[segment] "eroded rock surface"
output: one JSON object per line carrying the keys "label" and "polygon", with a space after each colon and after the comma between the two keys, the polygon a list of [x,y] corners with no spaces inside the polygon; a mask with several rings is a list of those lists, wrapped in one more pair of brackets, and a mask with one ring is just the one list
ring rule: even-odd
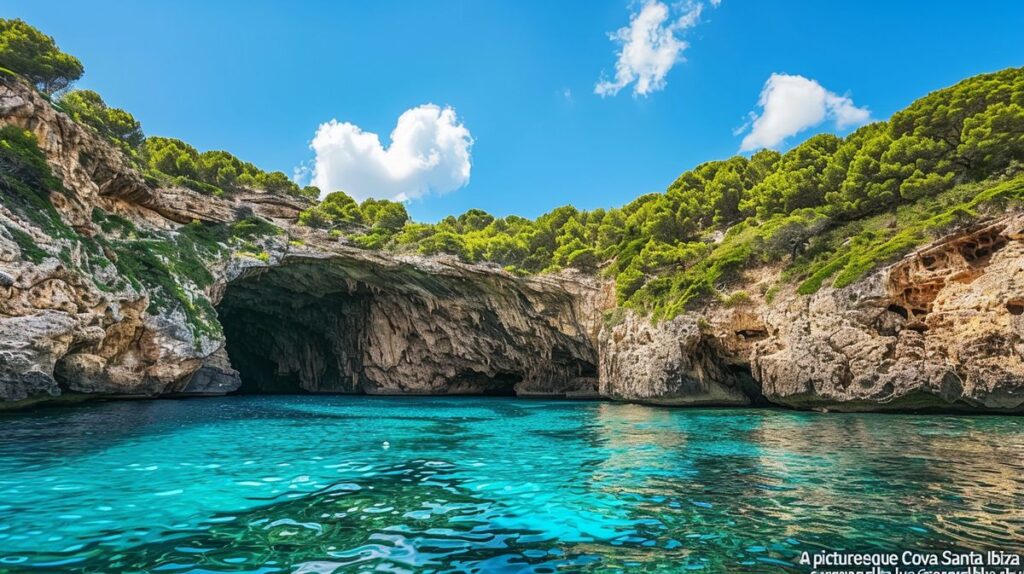
{"label": "eroded rock surface", "polygon": [[357,250],[336,249],[330,256],[308,252],[290,254],[273,266],[249,270],[227,287],[219,306],[233,363],[255,386],[254,391],[284,392],[296,388],[312,392],[395,394],[512,394],[519,392],[563,394],[580,389],[580,378],[596,377],[597,357],[580,319],[578,302],[559,285],[569,282],[594,284],[584,277],[563,276],[559,281],[517,279],[498,272],[482,270],[453,261],[413,257],[385,258]]}
{"label": "eroded rock surface", "polygon": [[[357,249],[322,233],[292,225],[309,200],[254,191],[220,199],[178,187],[152,189],[117,149],[61,114],[25,85],[0,82],[0,124],[14,124],[32,131],[67,192],[49,194],[63,221],[73,227],[55,234],[9,206],[0,207],[0,400],[15,401],[65,394],[107,395],[220,394],[233,391],[446,394],[456,393],[547,394],[596,393],[596,319],[607,290],[591,278],[570,274],[522,279],[497,267],[468,265],[449,259],[386,255]],[[253,215],[278,225],[283,232],[247,239],[239,251],[222,242],[199,261],[183,260],[179,247],[199,240],[181,232],[196,221],[223,228]],[[171,272],[169,290],[128,275],[129,270],[152,272],[150,260],[132,250],[136,247],[157,254]],[[118,249],[89,239],[106,236],[117,226]],[[45,254],[34,264],[23,251],[26,240]]]}
{"label": "eroded rock surface", "polygon": [[[10,203],[0,202],[0,401],[18,404],[64,396],[219,394],[238,391],[404,394],[514,393],[525,396],[592,396],[669,405],[779,405],[846,410],[938,408],[992,411],[1024,411],[1024,215],[1009,213],[947,237],[844,289],[824,288],[810,297],[783,290],[769,302],[757,286],[777,283],[777,269],[749,269],[743,282],[749,297],[694,310],[663,323],[614,308],[614,295],[607,281],[572,273],[519,278],[493,266],[360,250],[322,232],[293,225],[308,200],[255,191],[217,199],[180,187],[154,189],[116,148],[66,117],[26,86],[5,79],[0,82],[0,125],[13,124],[32,131],[67,192],[49,194],[60,218],[48,228]],[[222,235],[233,225],[256,217],[277,231],[237,240]]]}
{"label": "eroded rock surface", "polygon": [[[783,290],[771,303],[749,286],[766,277],[747,276],[749,300],[733,308],[713,304],[659,324],[627,313],[621,322],[610,324],[600,336],[601,389],[608,397],[660,404],[746,404],[760,392],[769,403],[791,407],[854,411],[938,409],[945,410],[1024,411],[1024,217],[1013,213],[978,224],[926,247],[842,290],[826,287],[810,297]],[[771,269],[761,273],[771,278]]]}
{"label": "eroded rock surface", "polygon": [[1024,229],[1024,217],[1010,215],[931,245],[853,285],[840,289],[826,289],[808,298],[790,294],[761,313],[772,335],[751,354],[754,375],[763,383],[766,395],[776,403],[801,407],[827,407],[848,410],[906,409],[931,407],[994,410],[1020,410],[1024,403],[1024,322],[1014,303],[1024,297],[1024,243],[1019,230]]}
{"label": "eroded rock surface", "polygon": [[764,402],[760,390],[743,361],[720,344],[702,318],[695,314],[686,314],[671,320],[656,323],[628,311],[616,324],[610,324],[602,331],[600,341],[600,389],[602,394],[614,399],[670,405],[745,406]]}

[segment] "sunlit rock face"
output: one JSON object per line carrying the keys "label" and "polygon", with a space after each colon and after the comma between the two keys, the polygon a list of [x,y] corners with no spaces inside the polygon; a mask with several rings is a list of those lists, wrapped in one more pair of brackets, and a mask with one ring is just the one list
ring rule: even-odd
{"label": "sunlit rock face", "polygon": [[1024,410],[1024,214],[1010,213],[976,222],[843,289],[827,287],[808,297],[788,290],[767,301],[757,286],[775,283],[779,273],[770,269],[750,269],[739,283],[750,299],[733,309],[714,302],[670,320],[657,322],[629,313],[607,325],[600,335],[601,390],[607,397],[657,404],[688,405],[715,404],[742,405],[764,402],[787,407],[839,410],[932,410],[1011,412]]}
{"label": "sunlit rock face", "polygon": [[760,385],[752,378],[745,360],[719,342],[712,327],[703,325],[701,317],[695,314],[685,314],[674,319],[657,323],[628,312],[620,321],[607,326],[600,338],[601,366],[600,370],[601,392],[610,398],[668,405],[707,406],[744,406],[764,404]]}
{"label": "sunlit rock face", "polygon": [[[67,231],[48,233],[9,204],[0,203],[0,400],[18,403],[84,395],[222,394],[231,392],[552,394],[595,393],[597,356],[594,342],[605,290],[592,278],[572,274],[520,279],[497,267],[468,265],[451,259],[391,255],[357,249],[322,233],[294,225],[307,200],[257,191],[221,198],[202,195],[184,188],[152,188],[117,149],[57,111],[26,85],[0,81],[0,125],[13,124],[32,131],[66,192],[49,194]],[[214,245],[201,262],[205,270],[186,269],[173,249],[189,222],[226,226],[254,214],[277,226],[281,232],[251,240],[250,253]],[[129,266],[117,258],[137,258],[130,250],[117,253],[95,240],[108,234],[96,212],[121,217],[139,249],[152,249],[171,269],[162,292],[126,273],[153,271],[145,258]],[[16,233],[45,256],[34,263],[16,239]]]}
{"label": "sunlit rock face", "polygon": [[965,229],[921,249],[893,265],[843,289],[825,289],[809,298],[789,295],[760,312],[771,336],[757,345],[751,356],[752,370],[773,402],[796,407],[819,407],[848,410],[876,410],[932,408],[974,410],[1021,410],[1024,405],[1024,323],[1021,302],[1024,296],[1024,215],[1010,214]]}
{"label": "sunlit rock face", "polygon": [[[837,410],[944,409],[1006,412],[1024,410],[1024,216],[1015,211],[983,218],[843,289],[824,288],[809,297],[784,289],[769,301],[764,287],[780,283],[778,269],[746,269],[733,287],[750,295],[731,307],[713,301],[664,322],[617,309],[609,282],[572,272],[519,278],[493,266],[364,250],[294,223],[309,201],[255,190],[220,199],[179,187],[154,188],[119,150],[59,112],[27,86],[0,77],[0,123],[32,130],[65,191],[49,194],[58,220],[48,229],[5,198],[0,203],[0,405],[95,396],[252,393],[497,394],[607,398],[670,405],[773,405]],[[198,260],[185,261],[177,249],[199,238],[187,234],[194,222],[222,228],[256,215],[277,231],[246,240],[246,248],[213,239]],[[157,282],[138,280],[160,262],[169,269]],[[115,216],[122,232],[108,230]]]}

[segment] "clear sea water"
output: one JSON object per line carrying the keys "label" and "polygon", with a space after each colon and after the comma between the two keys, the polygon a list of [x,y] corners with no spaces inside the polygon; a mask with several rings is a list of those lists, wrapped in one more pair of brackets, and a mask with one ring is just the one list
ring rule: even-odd
{"label": "clear sea water", "polygon": [[1024,417],[813,414],[771,410],[689,410],[594,402],[557,402],[495,398],[384,398],[328,396],[253,396],[207,399],[113,402],[0,415],[0,572],[317,573],[369,570],[392,572],[802,572],[792,564],[801,550],[1024,550]]}

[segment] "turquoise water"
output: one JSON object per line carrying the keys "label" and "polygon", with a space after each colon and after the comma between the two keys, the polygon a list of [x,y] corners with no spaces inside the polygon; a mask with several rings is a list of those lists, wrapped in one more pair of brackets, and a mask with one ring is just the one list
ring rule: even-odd
{"label": "turquoise water", "polygon": [[392,572],[499,572],[608,571],[801,572],[791,564],[801,550],[1024,549],[1024,418],[817,414],[767,410],[677,410],[608,403],[528,401],[500,398],[261,397],[104,403],[0,416],[0,572],[345,572],[363,569]]}

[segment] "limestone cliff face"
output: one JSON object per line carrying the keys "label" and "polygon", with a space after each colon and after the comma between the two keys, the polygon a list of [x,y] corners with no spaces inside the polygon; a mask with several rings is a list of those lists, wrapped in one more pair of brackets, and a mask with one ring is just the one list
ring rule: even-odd
{"label": "limestone cliff face", "polygon": [[[384,255],[358,249],[321,233],[292,225],[307,201],[254,191],[229,198],[207,197],[185,188],[151,188],[120,151],[58,111],[29,88],[14,82],[0,82],[0,125],[14,124],[34,132],[65,192],[48,195],[60,216],[56,234],[7,202],[0,202],[0,399],[18,402],[81,395],[138,395],[227,393],[239,389],[265,392],[468,393],[536,393],[560,395],[596,391],[595,310],[604,290],[591,278],[567,275],[520,279],[496,267],[473,266],[446,259]],[[282,231],[240,239],[218,237],[200,249],[195,220],[220,229],[255,215],[275,224]],[[41,251],[34,262],[28,250]]]}
{"label": "limestone cliff face", "polygon": [[[339,245],[328,250],[310,242],[264,267],[249,267],[227,284],[218,304],[234,365],[242,371],[242,380],[264,391],[284,391],[294,385],[306,391],[383,394],[559,394],[596,390],[597,355],[588,337],[581,302],[600,293],[594,280],[571,275],[518,279],[498,269],[467,265],[451,259],[381,255]],[[570,288],[589,294],[581,299],[570,294]]]}
{"label": "limestone cliff face", "polygon": [[761,392],[742,361],[735,357],[711,334],[702,317],[690,313],[658,324],[628,311],[616,322],[607,324],[600,337],[600,388],[603,395],[616,399],[668,405],[708,406],[723,405],[746,406],[762,402]]}
{"label": "limestone cliff face", "polygon": [[[216,350],[215,342],[186,335],[172,316],[148,315],[146,295],[129,286],[106,293],[97,286],[118,273],[113,264],[95,265],[87,274],[81,270],[87,266],[81,242],[67,236],[55,237],[4,204],[0,205],[0,383],[0,397],[8,401],[59,395],[62,391],[56,378],[64,378],[66,392],[152,393],[197,368],[203,356]],[[151,191],[118,151],[58,112],[33,91],[17,83],[0,83],[0,122],[19,126],[34,132],[56,175],[70,192],[49,197],[65,223],[86,238],[99,232],[91,220],[92,208],[101,206],[129,214],[141,223],[152,226],[164,225],[164,220],[141,206],[154,198]],[[26,240],[46,253],[45,260],[33,263],[24,252]],[[18,244],[16,233],[25,238]]]}
{"label": "limestone cliff face", "polygon": [[601,391],[612,397],[656,403],[745,405],[756,395],[745,391],[753,380],[767,401],[778,405],[839,410],[903,410],[929,408],[992,411],[1024,411],[1024,215],[1012,213],[980,223],[926,247],[842,290],[825,287],[811,297],[783,291],[770,303],[748,286],[775,277],[771,270],[755,270],[746,278],[751,299],[738,307],[709,306],[659,324],[632,315],[601,333]]}
{"label": "limestone cliff face", "polygon": [[1011,214],[935,243],[845,289],[826,289],[811,297],[788,296],[761,313],[771,336],[760,342],[751,356],[753,373],[763,384],[767,397],[780,404],[802,407],[830,407],[848,410],[865,410],[943,407],[989,410],[1020,410],[1024,404],[1024,306],[1024,217]]}
{"label": "limestone cliff face", "polygon": [[[293,223],[308,201],[253,190],[220,199],[182,188],[152,186],[118,149],[60,113],[28,87],[4,79],[0,83],[0,125],[16,125],[33,132],[65,191],[48,194],[57,218],[20,209],[14,201],[0,201],[0,405],[75,397],[294,391],[391,394],[485,393],[554,396],[594,396],[667,405],[778,405],[846,410],[938,408],[992,411],[1024,411],[1024,214],[1009,213],[974,224],[844,289],[824,288],[810,297],[783,290],[769,302],[761,293],[778,279],[777,269],[749,269],[741,284],[750,297],[733,306],[709,305],[663,323],[617,308],[608,282],[573,273],[517,278],[494,266],[368,251]],[[239,224],[261,222],[256,232]]]}

